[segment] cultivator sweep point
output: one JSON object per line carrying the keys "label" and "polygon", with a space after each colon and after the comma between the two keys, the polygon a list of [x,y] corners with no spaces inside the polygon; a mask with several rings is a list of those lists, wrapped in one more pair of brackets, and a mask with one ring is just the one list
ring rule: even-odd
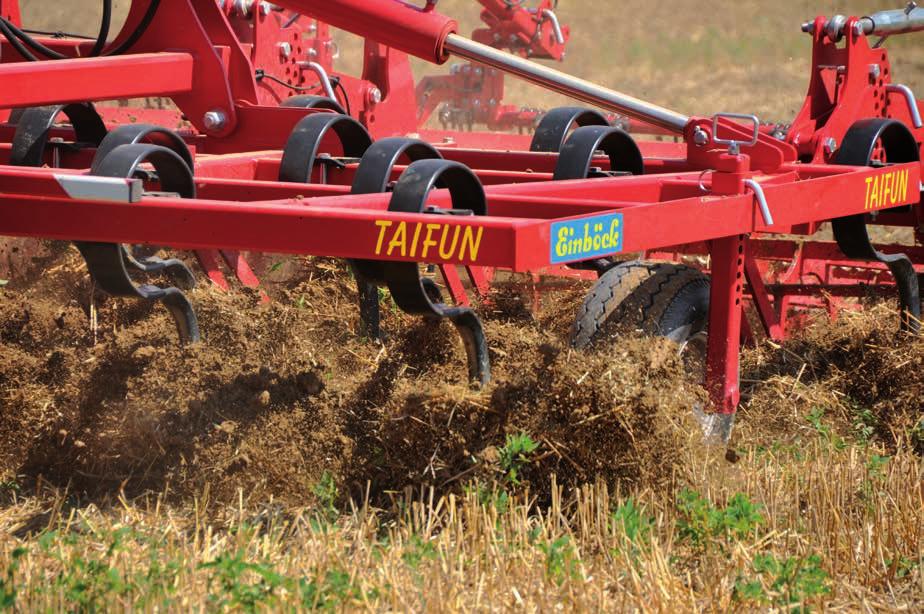
{"label": "cultivator sweep point", "polygon": [[[221,259],[245,286],[260,287],[243,254],[253,251],[345,258],[356,276],[362,335],[381,338],[380,290],[385,287],[399,309],[424,318],[452,322],[463,340],[470,379],[482,387],[490,381],[489,349],[475,303],[487,297],[496,269],[596,280],[577,315],[571,340],[577,349],[619,342],[619,334],[638,332],[670,338],[687,355],[701,358],[709,405],[693,408],[708,440],[729,441],[739,400],[739,349],[755,337],[752,320],[774,341],[790,335],[807,309],[835,310],[870,294],[899,294],[901,329],[917,333],[922,313],[918,277],[924,270],[924,248],[873,244],[869,225],[909,227],[921,239],[922,105],[906,86],[894,83],[887,51],[868,39],[924,30],[924,9],[887,11],[867,17],[820,17],[802,27],[813,37],[813,64],[807,100],[792,124],[762,124],[755,116],[727,114],[693,118],[533,62],[529,58],[561,60],[571,31],[560,23],[549,0],[536,3],[479,0],[487,28],[469,39],[429,1],[424,7],[397,0],[279,0],[275,4],[205,0],[135,0],[122,32],[107,44],[108,16],[97,40],[32,36],[22,29],[16,0],[0,0],[2,143],[0,150],[0,235],[74,241],[98,287],[109,294],[162,303],[174,317],[182,342],[200,340],[195,312],[184,291],[194,284],[193,273],[181,260],[144,255],[140,245],[192,249],[211,280],[227,289]],[[604,110],[568,107],[539,112],[502,106],[503,75],[517,76]],[[331,25],[366,38],[362,78],[337,72]],[[469,63],[413,87],[409,54],[440,65],[453,56]],[[179,112],[101,105],[142,96],[170,97]],[[492,132],[431,130],[425,122],[440,107],[444,126],[485,126]],[[674,142],[636,140],[639,131],[674,136]],[[174,284],[164,287],[135,280],[165,273]],[[813,235],[831,221],[835,242],[820,241]]]}

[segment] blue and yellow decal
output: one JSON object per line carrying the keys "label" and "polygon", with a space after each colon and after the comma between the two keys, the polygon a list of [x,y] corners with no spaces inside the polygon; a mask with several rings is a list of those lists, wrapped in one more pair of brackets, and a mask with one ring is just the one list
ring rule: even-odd
{"label": "blue and yellow decal", "polygon": [[568,221],[556,222],[551,225],[551,263],[556,264],[586,260],[614,254],[622,251],[623,241],[623,214],[615,213]]}

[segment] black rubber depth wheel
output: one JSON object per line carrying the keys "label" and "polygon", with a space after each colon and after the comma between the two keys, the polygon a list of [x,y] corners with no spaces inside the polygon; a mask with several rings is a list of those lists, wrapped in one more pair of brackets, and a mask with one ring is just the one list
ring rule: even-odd
{"label": "black rubber depth wheel", "polygon": [[667,263],[634,261],[617,265],[602,275],[586,298],[579,311],[572,330],[571,342],[574,347],[580,349],[592,346],[622,334],[635,332],[648,335],[665,337],[683,346],[705,333],[707,327],[710,285],[707,277],[701,272],[689,266]]}
{"label": "black rubber depth wheel", "polygon": [[[572,330],[572,345],[579,349],[602,345],[625,334],[639,334],[666,338],[677,344],[683,361],[686,377],[690,383],[699,384],[705,379],[710,282],[707,276],[695,268],[678,264],[635,261],[619,264],[602,275],[586,298],[578,314]],[[734,421],[733,416],[706,413],[702,402],[693,401],[690,409],[700,426],[706,443],[727,446]]]}

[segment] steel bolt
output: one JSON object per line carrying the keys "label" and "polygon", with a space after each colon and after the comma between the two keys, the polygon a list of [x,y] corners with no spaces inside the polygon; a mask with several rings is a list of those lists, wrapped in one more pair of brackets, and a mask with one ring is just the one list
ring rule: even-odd
{"label": "steel bolt", "polygon": [[282,42],[277,45],[280,55],[284,59],[288,59],[291,55],[292,51],[292,47],[290,43],[286,42]]}
{"label": "steel bolt", "polygon": [[214,109],[205,113],[203,117],[203,123],[206,129],[211,132],[216,132],[221,130],[227,125],[227,115],[222,109]]}
{"label": "steel bolt", "polygon": [[705,146],[709,141],[709,137],[708,133],[701,128],[697,126],[694,131],[693,138],[694,144],[699,147]]}
{"label": "steel bolt", "polygon": [[826,23],[825,32],[830,40],[833,42],[839,42],[843,36],[843,31],[847,21],[847,17],[843,15],[835,15]]}
{"label": "steel bolt", "polygon": [[381,90],[377,87],[373,86],[367,90],[367,100],[370,105],[375,105],[380,104],[383,98]]}
{"label": "steel bolt", "polygon": [[255,0],[233,0],[233,10],[243,17],[250,17]]}
{"label": "steel bolt", "polygon": [[869,64],[869,74],[871,82],[876,82],[881,75],[881,68],[879,64]]}
{"label": "steel bolt", "polygon": [[273,10],[274,6],[269,2],[264,1],[260,3],[260,11],[263,16],[267,16]]}
{"label": "steel bolt", "polygon": [[832,136],[824,140],[824,150],[827,155],[832,155],[837,149],[838,145],[837,141]]}

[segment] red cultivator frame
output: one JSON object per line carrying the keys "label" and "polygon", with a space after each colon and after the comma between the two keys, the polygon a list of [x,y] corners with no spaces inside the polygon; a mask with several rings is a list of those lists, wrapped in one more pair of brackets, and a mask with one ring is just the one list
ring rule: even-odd
{"label": "red cultivator frame", "polygon": [[[803,27],[814,37],[813,77],[804,107],[789,129],[764,127],[752,116],[687,117],[533,63],[525,56],[562,53],[547,1],[532,13],[520,3],[483,1],[493,35],[478,42],[456,35],[456,23],[433,10],[397,0],[280,0],[276,3],[203,0],[137,0],[122,32],[105,47],[92,40],[32,37],[21,31],[16,1],[0,0],[3,32],[0,108],[19,108],[4,128],[0,172],[0,235],[75,240],[98,286],[113,294],[165,302],[186,341],[199,338],[194,311],[181,289],[136,284],[132,278],[158,271],[172,273],[180,286],[192,283],[192,274],[179,261],[137,257],[127,245],[150,244],[197,250],[206,269],[218,280],[216,249],[247,283],[255,283],[238,253],[245,250],[349,258],[359,283],[362,322],[370,334],[379,335],[377,286],[387,286],[398,305],[410,313],[450,319],[463,335],[472,379],[487,382],[490,366],[481,323],[469,303],[488,291],[495,269],[600,276],[574,324],[574,344],[581,348],[608,334],[615,319],[687,345],[706,337],[706,381],[713,407],[702,417],[707,434],[727,439],[739,398],[739,345],[752,335],[744,309],[752,304],[768,337],[783,338],[804,308],[835,307],[872,291],[899,291],[903,328],[919,329],[921,248],[871,245],[867,224],[921,227],[921,105],[907,87],[894,84],[886,51],[868,39],[924,29],[924,8],[889,11],[862,18],[819,18]],[[567,107],[544,114],[532,138],[500,133],[434,132],[419,129],[406,53],[440,64],[453,56],[522,78],[680,137],[681,143],[638,143],[599,112]],[[362,79],[332,73],[330,41],[326,23],[367,38]],[[169,96],[183,114],[91,106],[90,101]],[[836,244],[768,235],[809,236],[831,220]],[[437,266],[450,295],[446,300],[419,262]],[[692,254],[709,266],[678,264]],[[290,97],[305,90],[329,95]],[[72,127],[54,124],[63,112]]]}

